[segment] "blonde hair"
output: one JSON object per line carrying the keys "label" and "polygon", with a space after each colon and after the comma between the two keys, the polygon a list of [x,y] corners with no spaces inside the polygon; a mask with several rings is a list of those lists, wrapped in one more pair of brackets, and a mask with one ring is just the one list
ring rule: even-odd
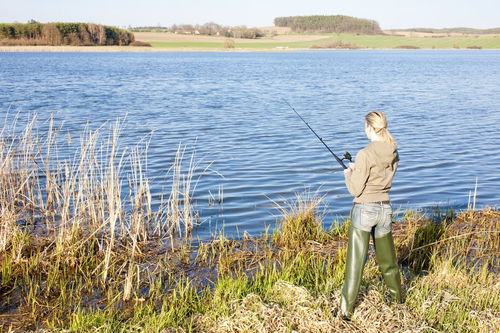
{"label": "blonde hair", "polygon": [[365,116],[366,124],[374,129],[375,133],[381,137],[383,142],[391,144],[395,146],[397,145],[395,140],[387,129],[387,121],[386,117],[384,113],[380,111],[374,111],[369,113]]}

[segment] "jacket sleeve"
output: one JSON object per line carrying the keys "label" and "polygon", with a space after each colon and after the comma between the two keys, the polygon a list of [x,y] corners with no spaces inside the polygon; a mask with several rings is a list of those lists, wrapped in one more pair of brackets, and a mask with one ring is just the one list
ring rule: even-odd
{"label": "jacket sleeve", "polygon": [[363,192],[366,186],[367,181],[370,173],[370,166],[365,151],[361,149],[358,153],[355,160],[355,165],[354,169],[351,173],[345,174],[345,182],[348,189],[351,194],[355,197],[359,197]]}

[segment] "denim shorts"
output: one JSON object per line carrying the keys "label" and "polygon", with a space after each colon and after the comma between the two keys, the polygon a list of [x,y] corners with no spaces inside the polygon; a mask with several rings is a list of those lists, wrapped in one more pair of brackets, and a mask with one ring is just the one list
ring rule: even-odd
{"label": "denim shorts", "polygon": [[372,203],[354,203],[351,213],[352,226],[363,231],[372,232],[374,229],[375,238],[379,238],[391,232],[392,228],[392,208],[390,204]]}

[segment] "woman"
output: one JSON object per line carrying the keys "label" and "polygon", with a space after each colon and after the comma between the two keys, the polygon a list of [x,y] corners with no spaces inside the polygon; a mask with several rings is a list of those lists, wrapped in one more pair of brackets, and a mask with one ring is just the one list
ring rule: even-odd
{"label": "woman", "polygon": [[395,141],[387,129],[387,121],[383,112],[375,111],[365,115],[365,133],[371,142],[357,154],[355,163],[349,163],[349,168],[344,171],[346,184],[349,191],[354,197],[354,202],[352,212],[352,223],[350,227],[344,283],[342,291],[340,311],[342,316],[345,320],[350,320],[359,288],[368,250],[370,234],[373,236],[376,259],[392,299],[398,302],[402,302],[400,275],[395,253],[391,230],[392,218],[392,211],[388,194],[398,165],[399,157]]}

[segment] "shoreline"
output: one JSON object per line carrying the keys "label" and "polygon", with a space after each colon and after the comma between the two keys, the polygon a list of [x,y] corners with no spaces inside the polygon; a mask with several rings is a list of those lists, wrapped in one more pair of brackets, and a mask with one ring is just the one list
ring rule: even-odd
{"label": "shoreline", "polygon": [[237,48],[230,49],[224,48],[208,48],[186,47],[145,47],[123,46],[0,46],[0,53],[17,52],[58,52],[62,53],[65,52],[98,53],[109,53],[113,52],[118,53],[144,53],[167,52],[222,52],[226,53],[255,52],[288,52],[302,50],[300,49],[286,49],[271,48],[267,49]]}
{"label": "shoreline", "polygon": [[279,53],[311,51],[355,51],[376,50],[387,51],[391,50],[398,51],[498,51],[500,48],[496,49],[441,48],[421,48],[417,49],[395,48],[357,48],[353,49],[345,48],[234,48],[230,49],[224,48],[183,47],[146,47],[124,46],[0,46],[0,53],[33,53],[37,52],[46,53],[134,53],[144,53],[167,52],[175,53],[190,52],[225,53],[271,53],[275,52]]}

